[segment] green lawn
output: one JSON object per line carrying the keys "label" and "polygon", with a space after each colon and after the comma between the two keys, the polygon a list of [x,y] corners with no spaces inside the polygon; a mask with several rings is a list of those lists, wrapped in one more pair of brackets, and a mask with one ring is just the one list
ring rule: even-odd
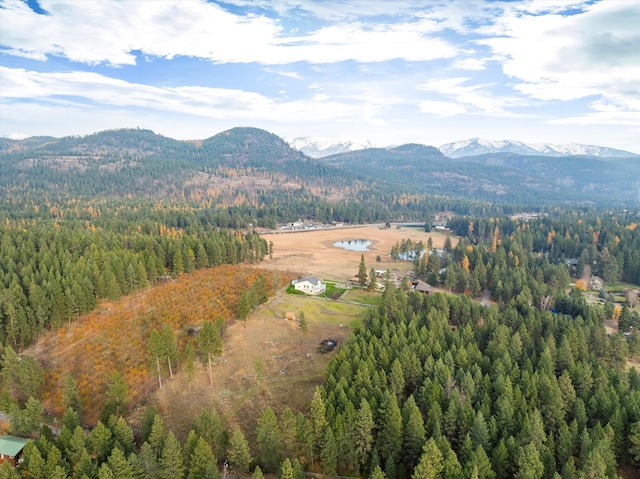
{"label": "green lawn", "polygon": [[298,318],[301,312],[304,312],[305,318],[310,324],[314,322],[335,325],[345,324],[353,328],[359,326],[363,315],[368,308],[364,306],[359,305],[320,299],[304,295],[283,295],[280,300],[272,304],[261,307],[260,313],[265,316],[271,316],[277,318],[283,318],[286,312],[294,312]]}
{"label": "green lawn", "polygon": [[378,306],[382,304],[382,294],[375,292],[370,292],[365,290],[359,289],[352,289],[345,293],[342,299],[346,301],[369,305],[372,306]]}

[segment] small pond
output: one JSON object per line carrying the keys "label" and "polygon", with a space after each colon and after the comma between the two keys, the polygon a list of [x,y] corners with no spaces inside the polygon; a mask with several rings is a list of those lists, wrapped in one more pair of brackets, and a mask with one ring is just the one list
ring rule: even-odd
{"label": "small pond", "polygon": [[399,253],[396,255],[397,259],[405,261],[413,261],[416,257],[417,255],[420,259],[424,255],[424,251],[417,251],[413,251],[403,252]]}
{"label": "small pond", "polygon": [[368,246],[372,244],[371,241],[362,239],[357,239],[355,240],[348,240],[340,241],[333,243],[333,246],[341,248],[348,250],[362,252],[369,251]]}

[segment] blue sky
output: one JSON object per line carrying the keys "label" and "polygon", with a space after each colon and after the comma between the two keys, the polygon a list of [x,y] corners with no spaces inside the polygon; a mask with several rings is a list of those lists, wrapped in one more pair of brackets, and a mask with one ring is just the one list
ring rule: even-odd
{"label": "blue sky", "polygon": [[230,0],[223,2],[199,0],[122,1],[106,0],[0,0],[0,135],[8,137],[87,134],[111,128],[140,127],[177,139],[202,139],[236,126],[255,126],[285,137],[316,136],[364,138],[379,146],[415,142],[434,146],[474,137],[557,143],[586,143],[640,152],[640,0],[433,1],[427,0]]}

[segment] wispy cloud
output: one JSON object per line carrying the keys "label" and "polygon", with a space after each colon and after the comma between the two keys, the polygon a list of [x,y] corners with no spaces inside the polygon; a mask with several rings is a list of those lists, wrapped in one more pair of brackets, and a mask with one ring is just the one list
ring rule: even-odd
{"label": "wispy cloud", "polygon": [[49,14],[39,15],[20,0],[3,0],[3,44],[6,52],[43,60],[49,54],[88,64],[131,65],[136,63],[136,52],[169,59],[179,56],[197,57],[219,63],[243,63],[284,64],[302,61],[314,63],[329,63],[350,60],[366,62],[400,59],[421,61],[455,56],[456,49],[447,41],[427,35],[432,29],[427,21],[418,21],[369,25],[358,22],[340,23],[293,35],[288,35],[277,20],[261,15],[236,15],[215,4],[203,0],[148,2],[103,0],[99,2],[85,2],[57,0],[43,0],[39,3]]}
{"label": "wispy cloud", "polygon": [[459,105],[452,102],[425,100],[419,104],[419,108],[421,112],[432,114],[440,116],[454,116],[466,113],[466,109]]}
{"label": "wispy cloud", "polygon": [[524,104],[523,100],[510,97],[505,95],[499,96],[493,95],[489,90],[492,84],[468,84],[472,79],[465,77],[455,77],[429,81],[418,86],[418,89],[435,93],[455,101],[460,107],[457,114],[466,113],[500,115],[514,115],[508,111],[508,107]]}
{"label": "wispy cloud", "polygon": [[110,107],[141,108],[219,119],[238,118],[267,119],[277,121],[288,121],[291,117],[310,122],[324,121],[360,116],[360,110],[355,106],[329,99],[328,95],[316,95],[312,100],[304,99],[279,102],[258,93],[239,90],[193,86],[165,88],[133,83],[111,78],[92,72],[44,73],[0,67],[0,75],[3,79],[2,97],[4,103],[17,100],[57,102],[63,101],[70,105],[104,104]]}

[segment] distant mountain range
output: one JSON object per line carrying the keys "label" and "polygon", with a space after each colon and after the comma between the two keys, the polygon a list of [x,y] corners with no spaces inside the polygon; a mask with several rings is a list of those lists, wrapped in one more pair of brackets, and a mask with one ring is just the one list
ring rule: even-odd
{"label": "distant mountain range", "polygon": [[[627,151],[599,146],[578,144],[574,143],[568,144],[531,143],[508,140],[490,140],[478,138],[474,138],[441,145],[438,149],[447,157],[454,158],[483,155],[493,153],[509,153],[523,155],[531,155],[552,157],[575,156],[586,156],[596,158],[627,158],[640,157],[640,155]],[[322,158],[327,156],[374,148],[373,144],[367,140],[359,138],[340,137],[336,138],[311,136],[285,140],[291,147],[313,158]],[[394,147],[385,147],[389,149]]]}
{"label": "distant mountain range", "polygon": [[290,139],[284,139],[291,147],[313,158],[319,158],[342,153],[361,150],[375,147],[367,140],[356,138],[340,137],[334,138],[313,136],[311,137],[302,137]]}
{"label": "distant mountain range", "polygon": [[605,147],[572,143],[559,145],[542,143],[525,143],[520,141],[502,140],[489,140],[477,138],[445,144],[438,148],[442,153],[451,158],[458,158],[468,156],[475,156],[493,153],[510,153],[522,155],[532,155],[553,157],[570,156],[586,156],[598,158],[624,158],[639,157],[640,155],[626,151]]}
{"label": "distant mountain range", "polygon": [[[492,151],[481,155],[481,140],[460,142],[446,149],[450,156],[431,146],[408,144],[386,148],[365,148],[366,142],[344,141],[353,150],[315,159],[293,148],[280,137],[257,128],[233,128],[203,140],[179,141],[156,134],[150,130],[130,129],[104,131],[91,135],[60,138],[34,137],[21,140],[0,139],[0,190],[48,194],[59,191],[79,196],[166,198],[215,198],[216,204],[243,204],[247,202],[282,207],[278,199],[295,197],[314,203],[325,200],[366,202],[398,200],[406,195],[427,195],[525,205],[557,204],[561,201],[604,205],[638,204],[640,197],[639,156],[613,149],[589,150],[573,148],[570,153],[588,153],[592,156],[549,157],[537,150],[532,154],[494,151],[508,142],[491,142]],[[602,159],[592,155],[609,156],[623,153],[628,156]],[[337,143],[324,141],[325,149]]]}

